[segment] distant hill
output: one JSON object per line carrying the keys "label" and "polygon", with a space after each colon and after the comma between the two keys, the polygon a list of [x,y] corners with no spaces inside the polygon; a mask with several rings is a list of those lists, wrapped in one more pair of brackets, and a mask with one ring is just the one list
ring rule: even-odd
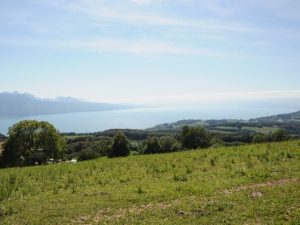
{"label": "distant hill", "polygon": [[217,120],[213,119],[207,120],[194,119],[182,120],[172,123],[165,123],[157,125],[154,127],[145,129],[146,131],[157,132],[162,132],[176,134],[180,133],[184,125],[202,127],[211,132],[216,132],[231,133],[243,135],[252,135],[258,133],[269,134],[275,131],[280,128],[285,130],[288,133],[293,135],[300,136],[300,111],[297,112],[282,114],[275,115],[246,120],[229,120],[225,119]]}
{"label": "distant hill", "polygon": [[46,99],[41,99],[27,93],[23,94],[16,92],[11,93],[5,92],[0,94],[0,117],[25,116],[37,115],[66,113],[79,112],[99,111],[108,110],[115,110],[133,108],[133,106],[127,106],[115,104],[103,103],[99,103],[83,102],[77,99],[70,97],[58,97],[54,100]]}

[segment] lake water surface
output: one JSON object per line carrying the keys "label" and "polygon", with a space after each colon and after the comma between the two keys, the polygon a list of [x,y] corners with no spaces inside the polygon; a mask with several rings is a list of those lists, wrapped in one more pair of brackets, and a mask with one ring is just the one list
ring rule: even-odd
{"label": "lake water surface", "polygon": [[22,117],[4,118],[0,118],[0,133],[7,134],[9,127],[22,120],[30,120],[47,121],[55,126],[55,128],[62,132],[71,132],[82,133],[102,131],[104,130],[116,128],[145,129],[163,123],[169,123],[184,119],[248,119],[293,112],[298,111],[297,109],[267,108],[253,108],[230,106],[199,106],[195,107],[170,107],[148,108],[139,108],[123,110],[72,113],[62,114],[43,115]]}

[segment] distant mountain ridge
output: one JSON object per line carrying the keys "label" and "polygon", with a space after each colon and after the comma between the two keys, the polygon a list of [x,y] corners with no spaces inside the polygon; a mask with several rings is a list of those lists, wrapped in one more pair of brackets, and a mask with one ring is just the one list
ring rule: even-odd
{"label": "distant mountain ridge", "polygon": [[54,114],[80,112],[100,111],[107,110],[114,110],[134,108],[133,106],[104,103],[100,103],[84,102],[78,99],[70,97],[62,97],[60,96],[54,99],[42,99],[28,93],[21,94],[16,91],[11,93],[7,92],[0,93],[0,117],[25,116],[37,115]]}
{"label": "distant mountain ridge", "polygon": [[38,97],[36,97],[33,95],[29,93],[22,93],[24,94],[17,92],[19,91],[16,91],[12,92],[4,92],[0,93],[1,94],[19,95],[23,95],[29,98],[36,100],[44,101],[48,101],[65,102],[89,102],[83,99],[78,99],[71,97],[70,96],[66,97],[59,96],[54,99],[47,98],[43,99]]}

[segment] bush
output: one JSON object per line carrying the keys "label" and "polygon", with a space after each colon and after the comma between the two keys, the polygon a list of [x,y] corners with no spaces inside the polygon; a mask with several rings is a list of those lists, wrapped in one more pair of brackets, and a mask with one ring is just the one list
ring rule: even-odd
{"label": "bush", "polygon": [[107,147],[108,152],[108,156],[109,158],[114,157],[126,156],[130,155],[129,141],[125,135],[125,134],[121,132],[117,132],[114,138],[112,145]]}
{"label": "bush", "polygon": [[100,154],[92,149],[88,149],[90,148],[83,150],[78,153],[78,159],[77,159],[78,161],[82,161],[94,159],[100,157]]}
{"label": "bush", "polygon": [[259,134],[256,135],[255,134],[252,140],[252,143],[261,143],[268,142],[269,141],[267,136]]}
{"label": "bush", "polygon": [[279,142],[289,140],[291,138],[290,135],[287,134],[285,130],[281,129],[278,129],[277,131],[273,133],[272,138],[273,136],[273,141],[275,142]]}
{"label": "bush", "polygon": [[180,134],[182,144],[183,148],[188,149],[206,148],[210,146],[210,142],[211,138],[209,134],[206,132],[205,132],[204,128],[195,127],[191,127],[186,125],[185,126],[184,125]]}

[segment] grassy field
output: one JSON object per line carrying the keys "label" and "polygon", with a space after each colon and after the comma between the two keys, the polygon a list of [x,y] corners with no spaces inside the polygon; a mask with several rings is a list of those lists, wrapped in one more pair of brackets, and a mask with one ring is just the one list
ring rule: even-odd
{"label": "grassy field", "polygon": [[235,127],[221,126],[217,126],[216,128],[222,129],[233,130],[231,131],[236,132],[237,130],[237,128]]}
{"label": "grassy field", "polygon": [[232,132],[220,130],[212,130],[206,129],[207,132],[216,133],[222,133],[231,134],[236,132]]}
{"label": "grassy field", "polygon": [[254,127],[243,127],[242,130],[251,130],[262,133],[263,134],[269,134],[271,132],[273,133],[277,131],[279,128],[271,127],[264,127],[260,128]]}
{"label": "grassy field", "polygon": [[123,158],[109,159],[105,158],[73,164],[65,164],[41,166],[22,168],[13,168],[0,170],[0,224],[153,224],[300,224],[300,141],[295,141],[280,143],[269,143],[265,144],[190,151],[168,154],[131,156]]}
{"label": "grassy field", "polygon": [[77,135],[66,135],[62,137],[70,139],[80,138],[84,138],[82,137],[86,138],[93,137],[93,135],[91,135],[81,134],[83,135],[79,134]]}
{"label": "grassy field", "polygon": [[186,123],[181,123],[180,125],[176,124],[176,123],[172,125],[173,129],[180,128],[181,128],[185,125],[194,126],[200,126],[204,127],[208,125],[210,125],[204,121],[197,121],[193,123],[188,123],[184,124]]}

